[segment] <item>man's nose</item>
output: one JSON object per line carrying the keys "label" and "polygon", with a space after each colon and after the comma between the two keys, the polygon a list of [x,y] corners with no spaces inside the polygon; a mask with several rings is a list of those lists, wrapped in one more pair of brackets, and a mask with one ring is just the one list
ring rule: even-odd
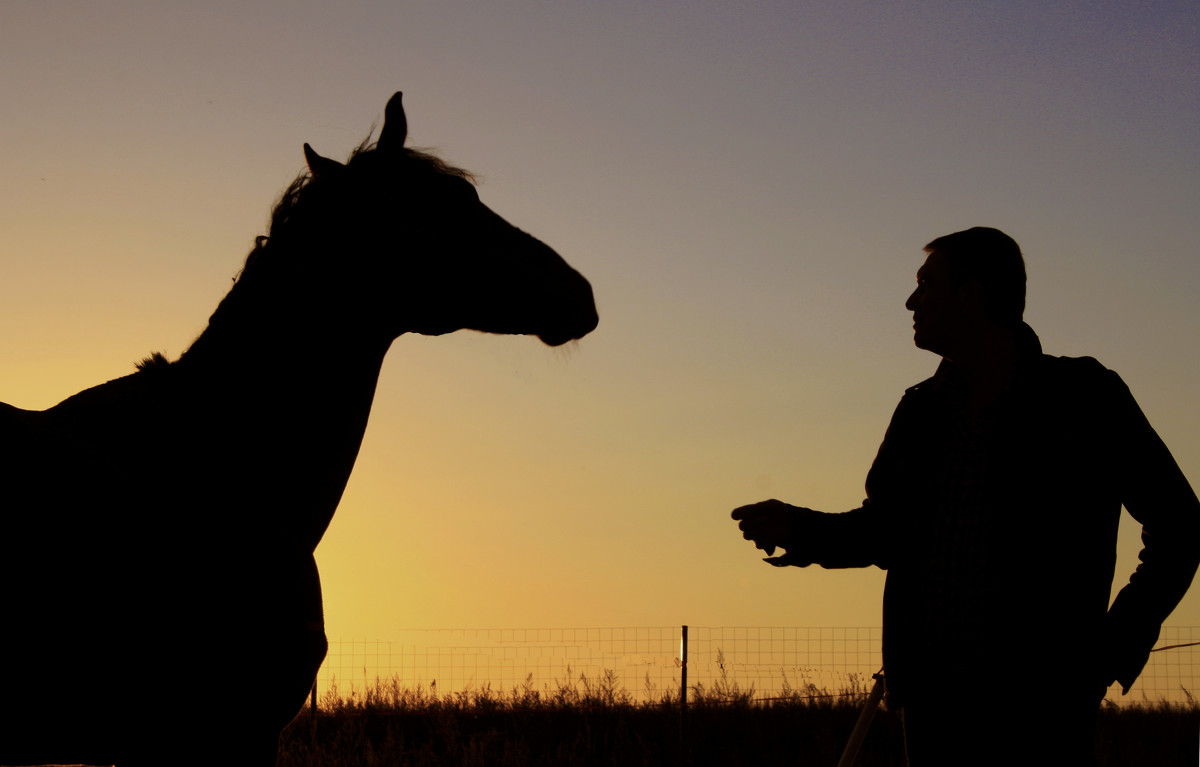
{"label": "man's nose", "polygon": [[905,304],[905,308],[910,311],[915,311],[917,302],[917,295],[919,288],[913,291],[907,299]]}

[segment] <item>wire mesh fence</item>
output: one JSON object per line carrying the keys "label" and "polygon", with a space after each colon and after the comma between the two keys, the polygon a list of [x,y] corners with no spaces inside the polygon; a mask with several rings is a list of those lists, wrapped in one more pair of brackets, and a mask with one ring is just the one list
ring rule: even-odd
{"label": "wire mesh fence", "polygon": [[[598,683],[617,684],[632,701],[644,703],[679,698],[683,677],[682,626],[660,627],[484,629],[412,629],[393,640],[331,640],[329,653],[317,679],[318,695],[335,688],[341,696],[368,690],[381,681],[448,694],[488,689],[499,694],[523,689],[551,693],[564,687],[587,688]],[[688,629],[686,683],[690,696],[702,691],[736,693],[760,701],[797,694],[817,696],[848,692],[864,693],[881,664],[882,630],[875,627],[692,627]],[[1116,704],[1191,703],[1200,659],[1200,627],[1165,627],[1148,665],[1127,697],[1114,688],[1107,697]],[[1045,680],[1041,688],[1053,693],[1053,680]]]}
{"label": "wire mesh fence", "polygon": [[[1151,703],[1162,701],[1177,703],[1195,703],[1194,696],[1200,683],[1200,627],[1190,626],[1179,627],[1164,626],[1155,647],[1144,670],[1131,689],[1127,698],[1130,702]],[[1109,700],[1120,694],[1119,690],[1113,688],[1109,694]]]}

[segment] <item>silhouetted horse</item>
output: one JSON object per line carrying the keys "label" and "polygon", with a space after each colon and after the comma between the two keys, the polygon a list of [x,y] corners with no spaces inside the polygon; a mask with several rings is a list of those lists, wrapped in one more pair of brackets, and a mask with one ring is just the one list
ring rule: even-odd
{"label": "silhouetted horse", "polygon": [[0,610],[0,764],[274,764],[279,732],[302,707],[326,652],[320,588],[313,552],[335,512],[360,448],[383,358],[394,338],[408,332],[437,335],[464,328],[504,334],[533,334],[551,346],[583,337],[598,324],[590,284],[547,246],[510,225],[481,203],[467,174],[403,145],[408,131],[399,92],[389,101],[378,143],[359,147],[344,166],[304,147],[308,168],[287,190],[232,288],[193,345],[174,363],[155,355],[130,375],[87,390],[41,412],[0,405]]}

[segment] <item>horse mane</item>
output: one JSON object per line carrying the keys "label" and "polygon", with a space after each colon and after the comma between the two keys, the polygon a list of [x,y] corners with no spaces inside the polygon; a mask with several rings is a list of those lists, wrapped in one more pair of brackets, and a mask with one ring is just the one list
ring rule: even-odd
{"label": "horse mane", "polygon": [[164,369],[172,364],[161,352],[153,352],[152,354],[134,365],[138,372],[151,371]]}
{"label": "horse mane", "polygon": [[[268,234],[256,237],[254,247],[248,255],[242,269],[234,278],[235,285],[269,247],[272,238],[285,229],[292,220],[314,181],[314,175],[306,168],[289,185],[281,195],[269,217]],[[405,147],[401,151],[400,158],[404,165],[421,167],[435,174],[453,176],[475,183],[476,177],[464,169],[451,165],[435,155],[423,150]],[[377,144],[368,137],[351,152],[346,164],[347,168],[354,168],[377,150]]]}
{"label": "horse mane", "polygon": [[[325,185],[338,183],[337,179],[327,180],[315,177],[306,167],[284,190],[270,213],[267,235],[256,236],[254,246],[247,256],[242,267],[233,278],[233,287],[220,302],[209,319],[209,328],[219,325],[240,307],[248,282],[253,283],[255,274],[261,272],[273,245],[303,216],[307,201],[314,195],[319,196]],[[397,170],[414,169],[432,174],[456,177],[476,184],[476,177],[468,171],[450,164],[426,150],[415,148],[388,149]],[[345,165],[350,172],[372,161],[378,146],[369,135],[351,152]],[[156,353],[136,365],[139,371],[154,369],[161,363],[170,364],[160,354]],[[183,355],[180,360],[204,341],[203,333]]]}

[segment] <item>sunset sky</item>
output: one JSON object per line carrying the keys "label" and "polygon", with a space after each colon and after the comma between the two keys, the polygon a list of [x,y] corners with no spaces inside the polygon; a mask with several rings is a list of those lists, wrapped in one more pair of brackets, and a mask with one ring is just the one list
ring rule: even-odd
{"label": "sunset sky", "polygon": [[[1200,312],[1200,5],[1190,2],[496,2],[52,3],[3,1],[0,18],[0,401],[41,410],[80,390],[127,373],[152,350],[176,358],[204,328],[284,187],[303,168],[302,143],[341,159],[367,135],[393,91],[404,90],[411,140],[478,174],[483,201],[548,244],[593,282],[601,326],[571,350],[550,350],[532,338],[470,334],[398,338],[386,363],[359,463],[318,555],[330,638],[387,639],[402,628],[581,626],[879,626],[883,572],[773,569],[739,536],[730,509],[770,497],[833,512],[861,504],[864,478],[902,390],[931,374],[938,359],[913,347],[906,301],[929,239],[977,224],[1003,228],[1024,247],[1029,272],[1028,319],[1051,354],[1095,357],[1122,375],[1189,478],[1200,483]],[[1136,564],[1137,525],[1123,521],[1117,581]],[[1193,588],[1169,623],[1200,626],[1200,588]]]}

